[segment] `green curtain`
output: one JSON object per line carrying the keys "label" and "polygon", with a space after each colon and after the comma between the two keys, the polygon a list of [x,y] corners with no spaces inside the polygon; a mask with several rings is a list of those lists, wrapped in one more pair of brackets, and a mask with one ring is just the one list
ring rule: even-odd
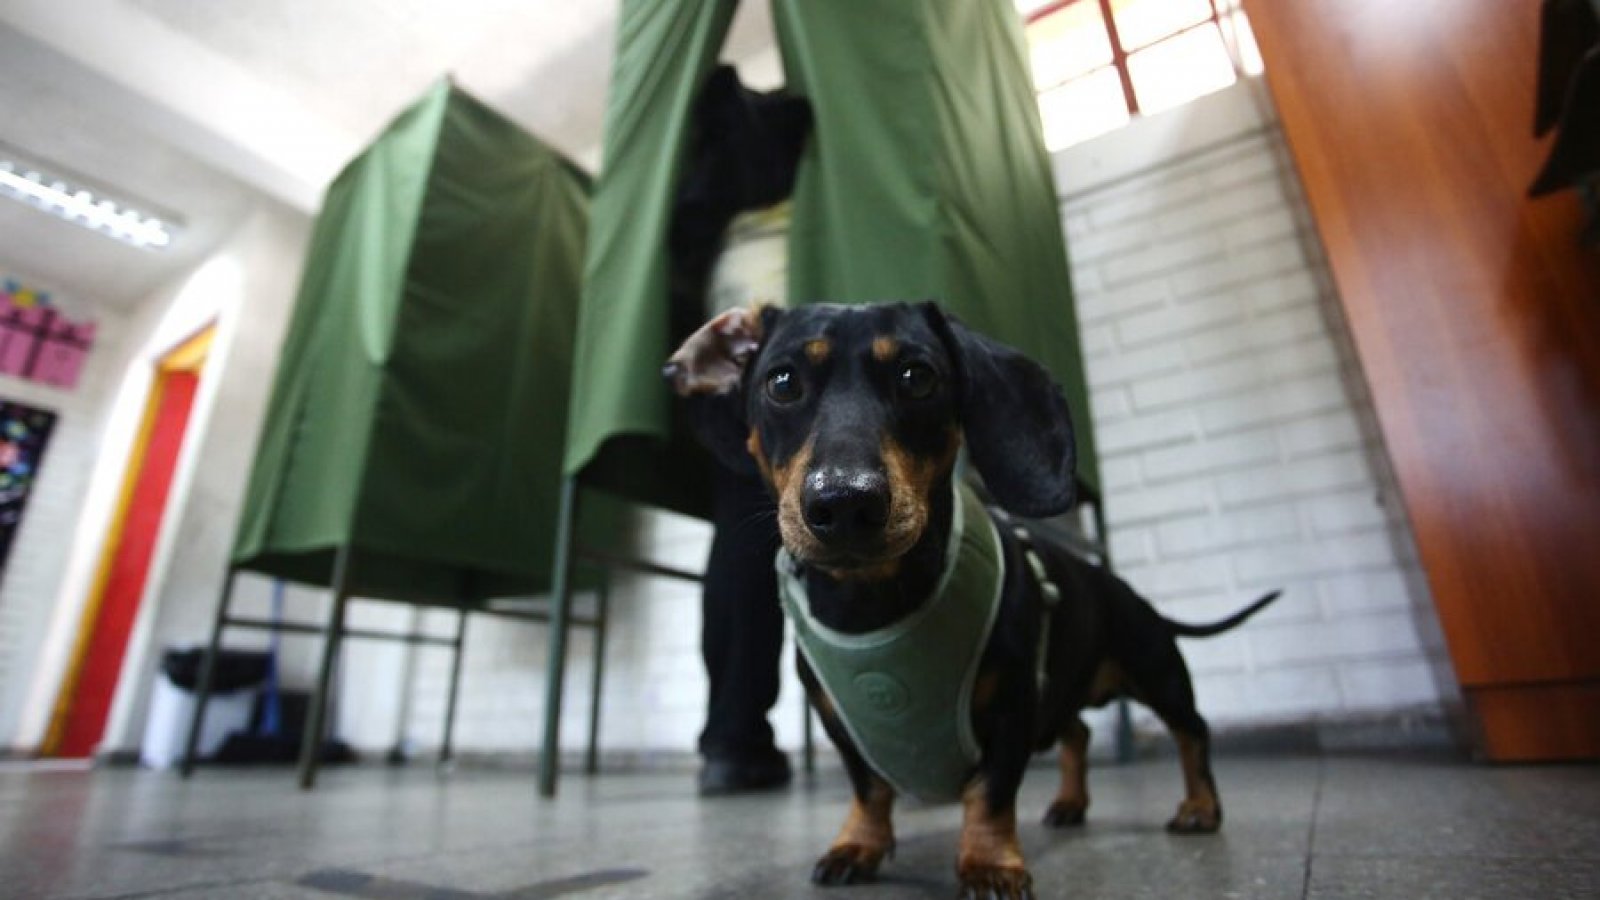
{"label": "green curtain", "polygon": [[637,501],[704,517],[709,505],[708,461],[688,432],[658,373],[672,348],[669,330],[667,242],[671,213],[694,102],[725,38],[738,0],[625,0],[621,13],[608,107],[600,178],[595,189],[573,379],[572,412],[565,448],[565,472],[584,475],[582,482]]}
{"label": "green curtain", "polygon": [[796,185],[790,247],[790,296],[814,300],[937,299],[975,328],[1011,344],[1048,367],[1065,388],[1077,425],[1080,475],[1093,487],[1099,480],[1064,240],[1050,161],[1045,149],[1020,18],[1010,0],[855,0],[845,3],[774,0],[775,18],[790,90],[810,100],[817,125]]}
{"label": "green curtain", "polygon": [[[936,298],[974,326],[1027,352],[1053,370],[1077,415],[1080,473],[1092,487],[1100,482],[1054,183],[1040,127],[1019,17],[1010,0],[772,0],[790,88],[813,103],[815,129],[799,173],[790,241],[790,296],[796,303]],[[564,471],[634,498],[692,513],[702,509],[701,461],[657,372],[671,348],[668,332],[666,234],[692,104],[726,34],[736,0],[625,0],[608,114],[604,163],[596,189],[573,383],[573,417],[566,444]]]}
{"label": "green curtain", "polygon": [[442,81],[394,121],[331,185],[315,229],[249,485],[232,559],[240,567],[302,582],[327,585],[338,549],[350,548],[350,586],[357,595],[449,605],[548,589],[574,333],[588,221],[588,178],[560,155],[452,85]]}

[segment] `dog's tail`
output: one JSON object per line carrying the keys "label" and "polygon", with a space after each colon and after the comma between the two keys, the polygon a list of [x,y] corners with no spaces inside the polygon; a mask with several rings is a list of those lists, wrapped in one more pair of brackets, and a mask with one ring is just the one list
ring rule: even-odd
{"label": "dog's tail", "polygon": [[1193,625],[1179,622],[1169,619],[1165,620],[1175,635],[1185,637],[1209,637],[1229,630],[1239,625],[1280,597],[1281,591],[1274,590],[1243,609],[1224,619],[1211,623],[1200,625]]}

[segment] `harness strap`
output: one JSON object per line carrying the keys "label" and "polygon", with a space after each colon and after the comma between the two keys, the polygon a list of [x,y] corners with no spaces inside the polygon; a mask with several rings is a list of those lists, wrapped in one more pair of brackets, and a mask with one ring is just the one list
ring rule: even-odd
{"label": "harness strap", "polygon": [[1059,588],[1049,577],[1043,561],[1036,551],[1031,533],[1023,525],[1015,524],[1012,529],[1013,535],[1018,539],[1031,574],[1040,591],[1042,602],[1036,661],[1036,679],[1038,688],[1043,691],[1047,678],[1047,663],[1053,613],[1061,600]]}

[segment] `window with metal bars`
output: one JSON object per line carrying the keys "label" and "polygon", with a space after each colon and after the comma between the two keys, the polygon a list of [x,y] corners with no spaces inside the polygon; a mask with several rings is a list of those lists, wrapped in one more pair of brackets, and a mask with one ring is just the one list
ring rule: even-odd
{"label": "window with metal bars", "polygon": [[1017,0],[1018,10],[1024,15],[1034,78],[1047,145],[1053,152],[1118,128],[1136,116],[1158,113],[1235,83],[1240,77],[1260,73],[1262,64],[1239,0]]}

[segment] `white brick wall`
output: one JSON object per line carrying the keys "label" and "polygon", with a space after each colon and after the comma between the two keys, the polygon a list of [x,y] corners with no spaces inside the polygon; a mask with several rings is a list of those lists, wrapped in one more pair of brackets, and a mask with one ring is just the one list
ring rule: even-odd
{"label": "white brick wall", "polygon": [[[98,448],[107,405],[115,392],[116,376],[125,355],[126,316],[104,306],[74,305],[74,298],[56,295],[56,301],[75,314],[88,313],[97,321],[97,337],[77,386],[69,390],[0,375],[0,398],[27,403],[57,413],[58,417],[19,529],[0,578],[0,754],[10,747],[36,659],[40,638],[47,625],[70,548],[69,541]],[[50,289],[19,274],[19,281]]]}
{"label": "white brick wall", "polygon": [[[1366,426],[1361,387],[1329,322],[1322,279],[1297,229],[1300,209],[1282,180],[1276,137],[1243,85],[1060,154],[1055,161],[1072,257],[1115,557],[1123,574],[1170,616],[1196,622],[1220,618],[1271,587],[1285,589],[1284,599],[1235,633],[1183,643],[1204,712],[1222,728],[1436,708],[1455,691],[1403,522],[1384,484],[1380,448]],[[696,589],[659,580],[628,578],[617,585],[601,744],[610,751],[689,752],[702,722],[706,686],[698,658],[699,607]],[[527,752],[538,745],[543,691],[544,629],[483,620],[470,629],[457,738],[461,749]],[[398,650],[354,647],[346,679],[345,734],[359,745],[386,749],[394,739],[393,699],[403,668]],[[652,557],[685,566],[702,566],[708,538],[704,525],[647,513],[638,542]],[[435,744],[442,717],[447,655],[419,650],[410,735],[425,748]],[[577,749],[586,735],[590,642],[581,631],[571,645],[563,743]],[[798,747],[799,693],[786,658],[784,695],[773,719],[784,745]],[[449,617],[428,616],[432,631],[449,633]],[[1098,740],[1112,733],[1102,717],[1094,724]]]}
{"label": "white brick wall", "polygon": [[[620,573],[613,584],[610,606],[612,617],[605,662],[601,747],[605,752],[691,753],[703,722],[707,686],[699,658],[700,604],[697,585]],[[468,751],[526,753],[538,747],[542,734],[547,629],[477,616],[469,628],[456,730],[458,748]],[[640,557],[697,569],[703,567],[711,529],[702,523],[667,513],[640,511],[632,544]],[[442,730],[449,658],[446,651],[422,650],[417,654],[413,680],[415,695],[406,735],[423,749],[435,748]],[[587,738],[593,641],[589,630],[575,630],[569,649],[563,721],[563,745],[571,750],[583,746]],[[391,746],[398,726],[394,717],[375,717],[358,723],[351,718],[356,707],[385,701],[372,694],[395,691],[395,680],[362,676],[365,687],[355,687],[358,665],[353,655],[345,692],[344,736],[369,750]],[[800,746],[801,692],[794,678],[791,651],[786,647],[782,662],[783,682],[779,704],[770,717],[782,746]],[[455,624],[450,614],[429,613],[424,624],[430,633],[449,635]],[[374,663],[388,650],[371,645],[354,650]],[[394,653],[387,671],[401,672],[400,653]],[[591,598],[579,597],[578,610],[590,610]]]}
{"label": "white brick wall", "polygon": [[[1063,219],[1069,234],[1115,558],[1121,574],[1170,617],[1197,622],[1219,618],[1269,589],[1284,589],[1280,602],[1234,633],[1184,644],[1204,714],[1222,726],[1358,716],[1442,705],[1455,691],[1406,527],[1391,490],[1364,397],[1312,246],[1302,232],[1302,208],[1294,187],[1285,184],[1278,135],[1261,113],[1247,84],[1059,155],[1056,171],[1101,170],[1102,179],[1064,178]],[[1154,136],[1168,140],[1165,154],[1136,146]]]}

